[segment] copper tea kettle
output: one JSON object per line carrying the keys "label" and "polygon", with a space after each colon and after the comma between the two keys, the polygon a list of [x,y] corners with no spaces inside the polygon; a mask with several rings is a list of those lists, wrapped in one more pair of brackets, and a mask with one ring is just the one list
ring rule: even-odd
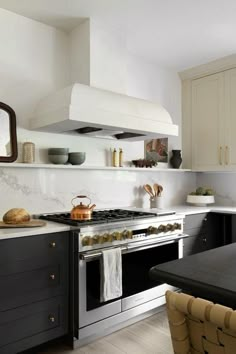
{"label": "copper tea kettle", "polygon": [[[89,220],[91,219],[93,210],[96,206],[95,204],[91,205],[91,199],[88,197],[83,195],[79,195],[79,196],[74,197],[71,201],[73,208],[71,212],[71,219],[76,220]],[[84,205],[81,201],[79,205],[75,205],[74,206],[73,201],[78,198],[86,198],[90,201],[88,205]]]}

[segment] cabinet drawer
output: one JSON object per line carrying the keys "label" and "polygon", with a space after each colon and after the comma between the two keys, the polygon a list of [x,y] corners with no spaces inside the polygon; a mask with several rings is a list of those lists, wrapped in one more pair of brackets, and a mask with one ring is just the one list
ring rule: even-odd
{"label": "cabinet drawer", "polygon": [[32,264],[37,259],[41,260],[43,264],[47,259],[51,260],[56,257],[64,253],[68,243],[69,233],[67,232],[60,232],[62,233],[42,234],[40,235],[3,240],[0,243],[0,270],[2,264],[8,263],[12,263],[21,262],[24,260],[32,260]]}
{"label": "cabinet drawer", "polygon": [[[0,275],[0,311],[3,311],[12,308],[24,305],[28,303],[34,302],[50,298],[51,297],[61,295],[67,293],[68,269],[67,263],[63,265],[60,263],[45,267],[38,267],[34,264],[33,266],[27,263],[24,267],[24,271],[17,271],[13,266],[13,270],[6,266],[5,267],[5,275]],[[0,270],[3,274],[4,269]]]}
{"label": "cabinet drawer", "polygon": [[201,228],[205,226],[207,221],[207,217],[208,213],[199,213],[201,214],[188,215],[185,217],[184,222],[184,229],[185,231],[190,229],[197,228]]}
{"label": "cabinet drawer", "polygon": [[[32,347],[31,341],[34,339],[34,336],[42,336],[43,331],[44,333],[46,341],[67,333],[68,329],[67,308],[66,298],[60,297],[49,300],[32,304],[8,311],[0,313],[0,353],[18,353],[20,348],[25,349]],[[13,348],[16,348],[15,352]]]}

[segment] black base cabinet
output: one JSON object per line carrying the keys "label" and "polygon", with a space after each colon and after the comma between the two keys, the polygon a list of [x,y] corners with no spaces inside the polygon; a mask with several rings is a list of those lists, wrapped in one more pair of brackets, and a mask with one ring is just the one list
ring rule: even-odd
{"label": "black base cabinet", "polygon": [[0,241],[0,354],[14,354],[33,347],[68,333],[68,253],[69,235],[66,231],[61,233],[43,234],[41,235],[4,240]]}
{"label": "black base cabinet", "polygon": [[191,236],[185,239],[184,238],[184,243],[183,256],[186,256],[198,253],[218,247],[223,246],[225,242],[224,236],[222,232],[222,224],[223,220],[220,214],[214,213],[200,213],[198,214],[187,215],[184,220],[184,233],[185,233]]}

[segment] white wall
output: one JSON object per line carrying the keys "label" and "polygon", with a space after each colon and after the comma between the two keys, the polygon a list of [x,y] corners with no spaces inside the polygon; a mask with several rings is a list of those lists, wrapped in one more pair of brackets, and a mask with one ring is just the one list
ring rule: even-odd
{"label": "white wall", "polygon": [[[0,40],[2,44],[2,49],[0,53],[0,89],[1,101],[8,103],[16,111],[18,128],[28,128],[28,120],[31,115],[34,108],[39,99],[50,92],[66,85],[69,81],[67,41],[67,36],[62,32],[51,27],[4,10],[0,8]],[[21,130],[18,137],[21,138]]]}
{"label": "white wall", "polygon": [[127,58],[127,94],[133,96],[160,103],[169,112],[174,124],[179,126],[179,137],[169,137],[169,150],[176,149],[181,149],[181,140],[182,142],[181,133],[181,82],[177,73],[157,66],[152,63],[145,62],[143,59],[135,57],[129,54]]}
{"label": "white wall", "polygon": [[[36,162],[47,162],[47,148],[52,147],[69,147],[71,151],[86,151],[87,155],[85,165],[110,165],[110,148],[122,147],[124,151],[124,159],[127,165],[132,159],[144,158],[144,146],[142,142],[132,143],[74,137],[64,135],[35,132],[28,130],[28,122],[38,101],[49,92],[70,84],[69,51],[69,38],[65,33],[51,27],[4,10],[0,10],[0,38],[5,47],[0,54],[0,87],[1,101],[8,103],[15,111],[17,116],[19,155],[18,161],[21,162],[21,143],[28,139],[36,144]],[[101,171],[97,172],[89,171],[29,169],[4,168],[0,167],[0,188],[1,198],[0,215],[10,208],[24,206],[31,212],[63,210],[71,208],[70,201],[73,196],[80,193],[88,193],[99,207],[107,207],[129,205],[148,206],[148,198],[142,190],[142,184],[156,182],[164,184],[166,206],[184,201],[186,194],[195,187],[195,175],[187,173],[150,172],[144,173],[119,171],[115,172]],[[93,80],[99,84],[107,86],[117,84],[117,90],[125,83],[127,94],[160,102],[171,114],[175,123],[180,123],[181,112],[180,107],[180,84],[177,74],[158,67],[139,58],[135,58],[125,51],[123,39],[118,34],[113,37],[114,41],[113,46],[114,50],[109,57],[109,64],[101,61],[106,50],[106,40],[99,55],[100,65],[94,65]],[[102,38],[106,37],[110,46],[113,30],[106,34],[101,26],[96,38],[98,49]],[[170,145],[176,148],[181,146],[180,137]],[[111,81],[112,71],[118,75]],[[102,81],[105,72],[108,80]],[[121,64],[121,71],[115,70]]]}

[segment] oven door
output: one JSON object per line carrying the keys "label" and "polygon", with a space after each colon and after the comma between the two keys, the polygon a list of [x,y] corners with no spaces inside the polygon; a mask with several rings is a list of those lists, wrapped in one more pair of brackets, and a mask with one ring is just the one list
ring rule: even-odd
{"label": "oven door", "polygon": [[168,241],[157,242],[138,241],[126,247],[122,252],[122,278],[123,294],[121,298],[115,299],[104,303],[100,301],[100,258],[101,252],[85,252],[79,255],[79,271],[78,275],[79,287],[79,304],[78,308],[79,328],[81,328],[109,317],[131,308],[147,302],[164,295],[166,290],[175,288],[163,283],[158,283],[150,279],[148,274],[151,267],[166,262],[183,257],[183,242],[182,237],[178,237]]}

